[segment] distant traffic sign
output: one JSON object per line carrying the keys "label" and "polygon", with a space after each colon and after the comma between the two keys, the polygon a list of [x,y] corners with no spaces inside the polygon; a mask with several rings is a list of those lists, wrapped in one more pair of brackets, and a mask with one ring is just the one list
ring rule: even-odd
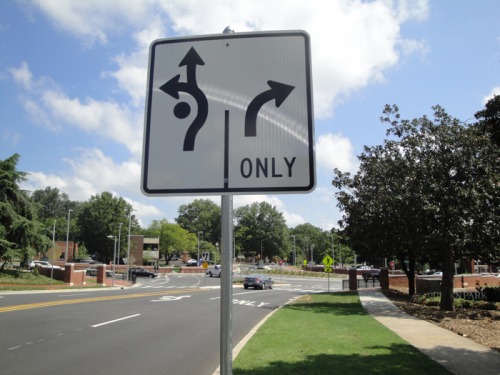
{"label": "distant traffic sign", "polygon": [[273,32],[223,34],[155,40],[151,45],[148,75],[141,188],[146,195],[170,195],[275,193],[309,192],[315,187],[313,108],[311,80],[310,43],[308,34],[302,31]]}
{"label": "distant traffic sign", "polygon": [[322,262],[324,265],[328,267],[332,265],[333,263],[333,258],[328,255],[327,255],[323,258]]}

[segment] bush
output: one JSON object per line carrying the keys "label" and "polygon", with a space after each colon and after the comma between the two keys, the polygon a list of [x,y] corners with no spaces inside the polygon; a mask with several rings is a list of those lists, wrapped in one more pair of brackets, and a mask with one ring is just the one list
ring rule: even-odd
{"label": "bush", "polygon": [[472,301],[471,306],[473,309],[488,310],[497,310],[497,306],[494,302],[484,301]]}
{"label": "bush", "polygon": [[470,308],[471,306],[472,301],[460,298],[456,298],[458,299],[454,299],[454,304],[455,308]]}
{"label": "bush", "polygon": [[486,296],[488,301],[495,302],[500,302],[500,288],[498,287],[485,287],[483,290],[483,291]]}
{"label": "bush", "polygon": [[427,306],[439,306],[440,304],[440,297],[430,297],[432,298],[428,298],[422,303],[425,304]]}

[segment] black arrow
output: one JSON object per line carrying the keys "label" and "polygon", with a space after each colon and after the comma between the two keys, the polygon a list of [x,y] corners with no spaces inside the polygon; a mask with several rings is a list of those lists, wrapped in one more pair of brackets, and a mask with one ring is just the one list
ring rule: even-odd
{"label": "black arrow", "polygon": [[249,137],[256,136],[256,123],[258,114],[262,106],[273,99],[275,100],[275,105],[278,109],[295,87],[270,80],[266,83],[270,86],[270,90],[265,91],[255,97],[248,106],[245,117],[245,137]]}
{"label": "black arrow", "polygon": [[179,67],[183,66],[187,66],[187,83],[196,85],[196,65],[203,65],[205,64],[195,49],[192,46],[190,49],[181,62],[180,61]]}
{"label": "black arrow", "polygon": [[198,110],[197,115],[186,132],[183,149],[185,151],[193,151],[196,135],[204,124],[208,114],[208,102],[204,94],[197,85],[196,78],[196,65],[204,65],[204,62],[192,46],[180,63],[178,67],[186,66],[187,82],[179,82],[180,75],[177,75],[158,88],[175,99],[179,99],[179,93],[184,92],[192,96],[195,100],[198,106]]}

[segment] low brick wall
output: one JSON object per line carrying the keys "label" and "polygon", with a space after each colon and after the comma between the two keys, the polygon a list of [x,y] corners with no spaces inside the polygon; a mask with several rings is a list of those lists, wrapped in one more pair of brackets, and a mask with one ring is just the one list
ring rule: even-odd
{"label": "low brick wall", "polygon": [[202,267],[187,267],[181,266],[180,269],[180,273],[205,273],[205,269]]}
{"label": "low brick wall", "polygon": [[[500,287],[500,277],[487,274],[463,274],[463,275],[454,275],[454,289],[473,289],[477,287]],[[438,291],[441,281],[441,276],[423,275],[418,275],[415,279],[415,287],[416,293],[421,294],[429,292],[434,292]],[[389,288],[398,289],[408,289],[408,280],[406,275],[389,275]]]}

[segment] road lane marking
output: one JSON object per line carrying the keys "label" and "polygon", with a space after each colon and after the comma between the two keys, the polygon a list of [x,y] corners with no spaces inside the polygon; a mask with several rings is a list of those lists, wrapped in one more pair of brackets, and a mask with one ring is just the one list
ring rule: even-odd
{"label": "road lane marking", "polygon": [[151,300],[151,302],[158,302],[175,301],[180,300],[183,298],[189,298],[192,296],[188,295],[186,296],[163,296],[159,299],[155,300]]}
{"label": "road lane marking", "polygon": [[57,306],[80,303],[96,302],[125,299],[140,298],[169,294],[176,294],[198,292],[204,291],[203,289],[193,288],[191,289],[185,289],[165,291],[166,290],[160,291],[122,295],[108,296],[92,297],[86,298],[51,301],[19,305],[0,307],[0,313],[40,308],[47,307]]}
{"label": "road lane marking", "polygon": [[90,326],[93,328],[99,327],[117,322],[132,318],[139,316],[141,315],[139,314],[135,314],[126,317],[120,318],[113,320],[101,323],[94,325]]}

